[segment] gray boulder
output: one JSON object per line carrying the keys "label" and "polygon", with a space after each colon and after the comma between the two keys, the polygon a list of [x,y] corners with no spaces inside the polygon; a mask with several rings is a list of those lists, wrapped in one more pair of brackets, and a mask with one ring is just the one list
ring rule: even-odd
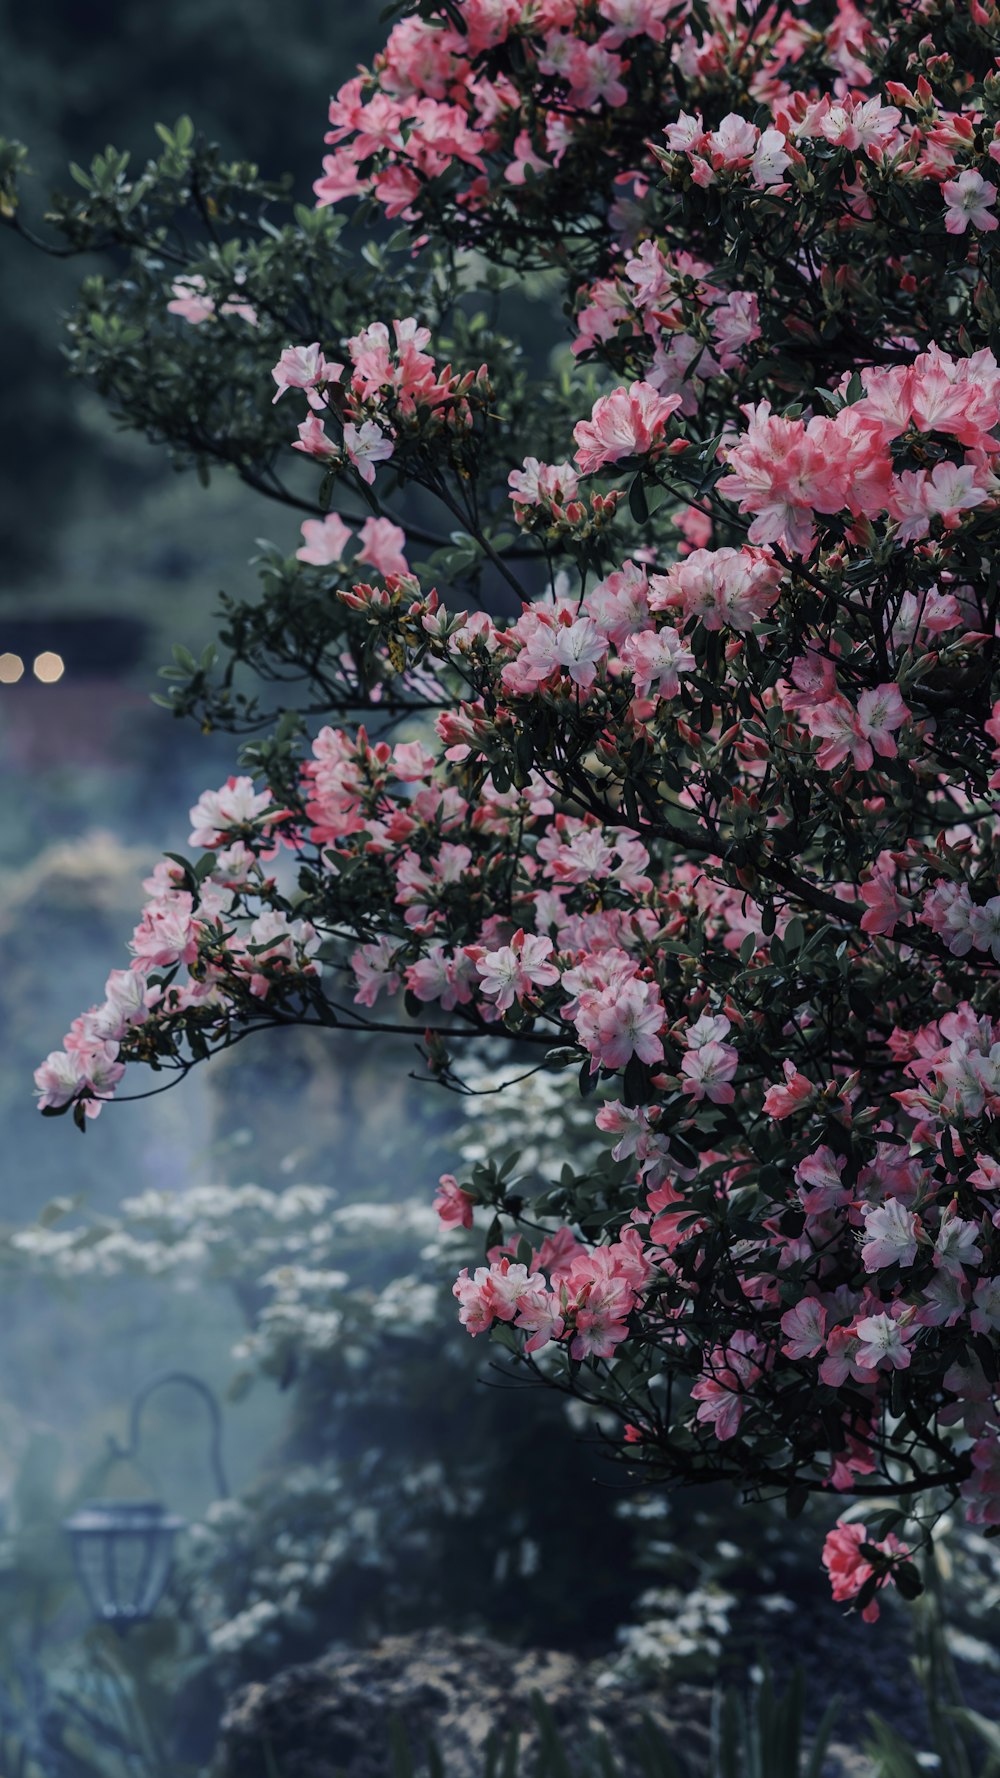
{"label": "gray boulder", "polygon": [[602,1730],[620,1754],[648,1716],[697,1770],[704,1769],[708,1712],[707,1693],[673,1687],[668,1698],[603,1684],[603,1668],[558,1651],[513,1649],[493,1640],[434,1631],[390,1637],[365,1650],[333,1650],[317,1661],[286,1669],[268,1682],[249,1685],[235,1695],[223,1719],[216,1778],[386,1778],[390,1765],[389,1726],[394,1715],[403,1725],[410,1745],[419,1755],[431,1735],[443,1757],[447,1778],[482,1778],[484,1752],[491,1729],[506,1735],[513,1726],[521,1730],[523,1752],[529,1755],[538,1742],[531,1694],[539,1691],[569,1745],[588,1730]]}

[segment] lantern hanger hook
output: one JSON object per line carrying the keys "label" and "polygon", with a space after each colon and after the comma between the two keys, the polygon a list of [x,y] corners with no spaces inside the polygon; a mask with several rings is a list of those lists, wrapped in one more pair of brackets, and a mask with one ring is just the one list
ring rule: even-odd
{"label": "lantern hanger hook", "polygon": [[209,1386],[196,1376],[183,1370],[167,1370],[153,1376],[139,1389],[130,1407],[128,1445],[117,1453],[139,1464],[140,1426],[142,1411],[150,1396],[159,1388],[169,1385],[187,1386],[195,1390],[205,1403],[210,1422],[210,1443],[209,1456],[218,1498],[228,1498],[230,1493],[222,1456],[222,1419],[218,1401]]}

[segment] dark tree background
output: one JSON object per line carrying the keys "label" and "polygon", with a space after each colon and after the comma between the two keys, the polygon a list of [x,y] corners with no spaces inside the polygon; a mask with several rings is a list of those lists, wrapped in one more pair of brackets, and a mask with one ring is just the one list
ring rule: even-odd
{"label": "dark tree background", "polygon": [[[0,0],[0,133],[28,142],[34,171],[33,196],[40,206],[54,186],[67,183],[67,162],[85,163],[109,143],[129,149],[139,166],[156,145],[152,126],[189,113],[198,127],[235,156],[254,160],[270,175],[290,172],[303,199],[318,172],[328,94],[379,44],[379,0],[321,3],[315,0],[214,0],[94,0],[84,7],[78,0]],[[110,522],[124,497],[165,472],[157,458],[138,451],[127,469],[120,450],[96,442],[86,403],[67,384],[60,356],[60,313],[69,305],[82,268],[8,252],[0,285],[0,599],[22,593],[26,578],[51,570],[58,531],[86,503],[109,501]]]}

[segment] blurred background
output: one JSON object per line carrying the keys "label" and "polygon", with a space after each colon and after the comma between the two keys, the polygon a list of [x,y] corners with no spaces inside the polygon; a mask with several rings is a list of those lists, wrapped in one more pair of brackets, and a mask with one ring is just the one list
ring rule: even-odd
{"label": "blurred background", "polygon": [[[407,1052],[284,1033],[199,1069],[181,1090],[114,1108],[79,1133],[34,1112],[30,1073],[124,958],[146,876],[162,851],[186,849],[189,805],[233,770],[233,743],[175,722],[148,697],[175,641],[197,652],[212,635],[219,591],[247,592],[257,537],[293,551],[297,519],[218,474],[207,489],[172,472],[162,453],[114,427],[95,398],[65,376],[60,322],[90,264],[46,259],[6,240],[0,273],[0,1249],[5,1280],[0,1388],[0,1772],[28,1778],[171,1778],[208,1769],[222,1712],[237,1688],[342,1643],[439,1624],[598,1657],[625,1682],[707,1681],[725,1661],[737,1672],[765,1645],[779,1667],[804,1654],[827,1691],[832,1660],[847,1688],[905,1719],[918,1709],[905,1677],[906,1624],[891,1617],[884,1698],[858,1658],[868,1629],[843,1625],[835,1651],[814,1626],[831,1612],[816,1558],[817,1523],[797,1529],[769,1510],[623,1494],[603,1461],[599,1429],[547,1396],[512,1389],[456,1326],[449,1281],[474,1250],[441,1238],[429,1207],[439,1172],[511,1145],[507,1101],[476,1100],[471,1111],[408,1079]],[[154,148],[153,124],[189,113],[200,130],[272,176],[290,171],[303,201],[319,168],[328,95],[383,39],[379,1],[155,0],[0,0],[0,132],[30,145],[33,205],[110,142],[141,163]],[[89,1494],[143,1495],[152,1488],[189,1522],[157,1617],[123,1644],[94,1626],[59,1524]],[[1000,1588],[993,1546],[968,1538],[954,1549],[957,1652],[983,1676],[1000,1668],[987,1622]],[[150,1400],[142,1425],[142,1468],[111,1459],[136,1391],[162,1370],[193,1371],[223,1403],[227,1500],[209,1464],[208,1422],[192,1394],[166,1387]],[[522,1163],[556,1178],[565,1155],[551,1137],[574,1119],[560,1081],[543,1077],[517,1104]],[[576,1143],[585,1152],[590,1117],[580,1113]]]}
{"label": "blurred background", "polygon": [[[186,811],[203,786],[221,782],[233,767],[233,747],[223,738],[212,744],[152,706],[148,696],[175,640],[197,649],[211,636],[219,589],[243,583],[262,517],[238,481],[218,477],[209,490],[172,472],[162,453],[116,428],[94,396],[69,381],[62,360],[62,318],[93,261],[48,259],[9,242],[0,279],[0,722],[0,1116],[4,1132],[3,1221],[25,1223],[56,1196],[82,1194],[93,1211],[107,1211],[146,1187],[173,1189],[211,1179],[219,1119],[207,1080],[96,1121],[83,1141],[43,1123],[31,1107],[30,1072],[79,1012],[99,997],[108,967],[121,965],[146,874],[162,849],[186,845]],[[129,147],[138,166],[157,145],[152,126],[187,112],[226,150],[277,172],[291,171],[304,197],[315,174],[333,70],[349,70],[378,43],[377,4],[324,8],[303,0],[282,5],[280,28],[263,0],[183,0],[167,9],[148,0],[86,6],[47,0],[31,8],[0,0],[0,131],[31,146],[30,199],[37,217],[73,161],[85,163],[108,143]],[[11,1332],[17,1359],[5,1368],[21,1407],[41,1399],[62,1426],[103,1399],[117,1406],[160,1354],[162,1305],[149,1301],[127,1340],[100,1335],[101,1362],[84,1362],[75,1324],[30,1310]],[[184,1315],[171,1332],[177,1362],[192,1356],[203,1336]],[[295,547],[295,518],[277,511],[265,514],[282,549]]]}

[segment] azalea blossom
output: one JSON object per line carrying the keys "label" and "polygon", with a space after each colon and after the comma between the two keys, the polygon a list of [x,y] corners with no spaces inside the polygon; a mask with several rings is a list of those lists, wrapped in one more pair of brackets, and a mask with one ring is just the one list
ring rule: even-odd
{"label": "azalea blossom", "polygon": [[876,1207],[865,1214],[865,1243],[862,1249],[862,1258],[866,1271],[872,1272],[893,1264],[910,1267],[916,1258],[919,1223],[914,1213],[894,1199],[888,1199],[885,1204]]}
{"label": "azalea blossom", "polygon": [[305,520],[300,528],[305,543],[295,552],[297,559],[315,566],[324,566],[342,561],[347,547],[354,534],[336,512],[330,512],[321,520]]}
{"label": "azalea blossom", "polygon": [[985,180],[974,169],[964,169],[955,180],[946,180],[941,188],[946,207],[945,226],[949,234],[964,234],[970,225],[983,232],[991,232],[997,228],[997,219],[992,213],[997,197],[996,187]]}
{"label": "azalea blossom", "polygon": [[639,381],[626,388],[620,388],[596,401],[589,421],[580,421],[573,431],[577,445],[576,462],[582,474],[590,475],[602,468],[620,461],[647,455],[664,440],[666,424],[671,415],[681,406],[681,396],[674,394],[662,397],[650,383]]}
{"label": "azalea blossom", "polygon": [[550,960],[554,946],[549,938],[517,931],[509,945],[502,946],[497,950],[478,955],[471,954],[482,983],[482,992],[494,1001],[498,1011],[506,1011],[517,1001],[522,1001],[537,988],[551,985],[559,979],[559,969]]}
{"label": "azalea blossom", "polygon": [[375,467],[378,463],[388,461],[394,454],[393,440],[373,421],[368,419],[359,427],[350,422],[344,425],[344,446],[349,459],[367,485],[373,485],[375,478]]}

